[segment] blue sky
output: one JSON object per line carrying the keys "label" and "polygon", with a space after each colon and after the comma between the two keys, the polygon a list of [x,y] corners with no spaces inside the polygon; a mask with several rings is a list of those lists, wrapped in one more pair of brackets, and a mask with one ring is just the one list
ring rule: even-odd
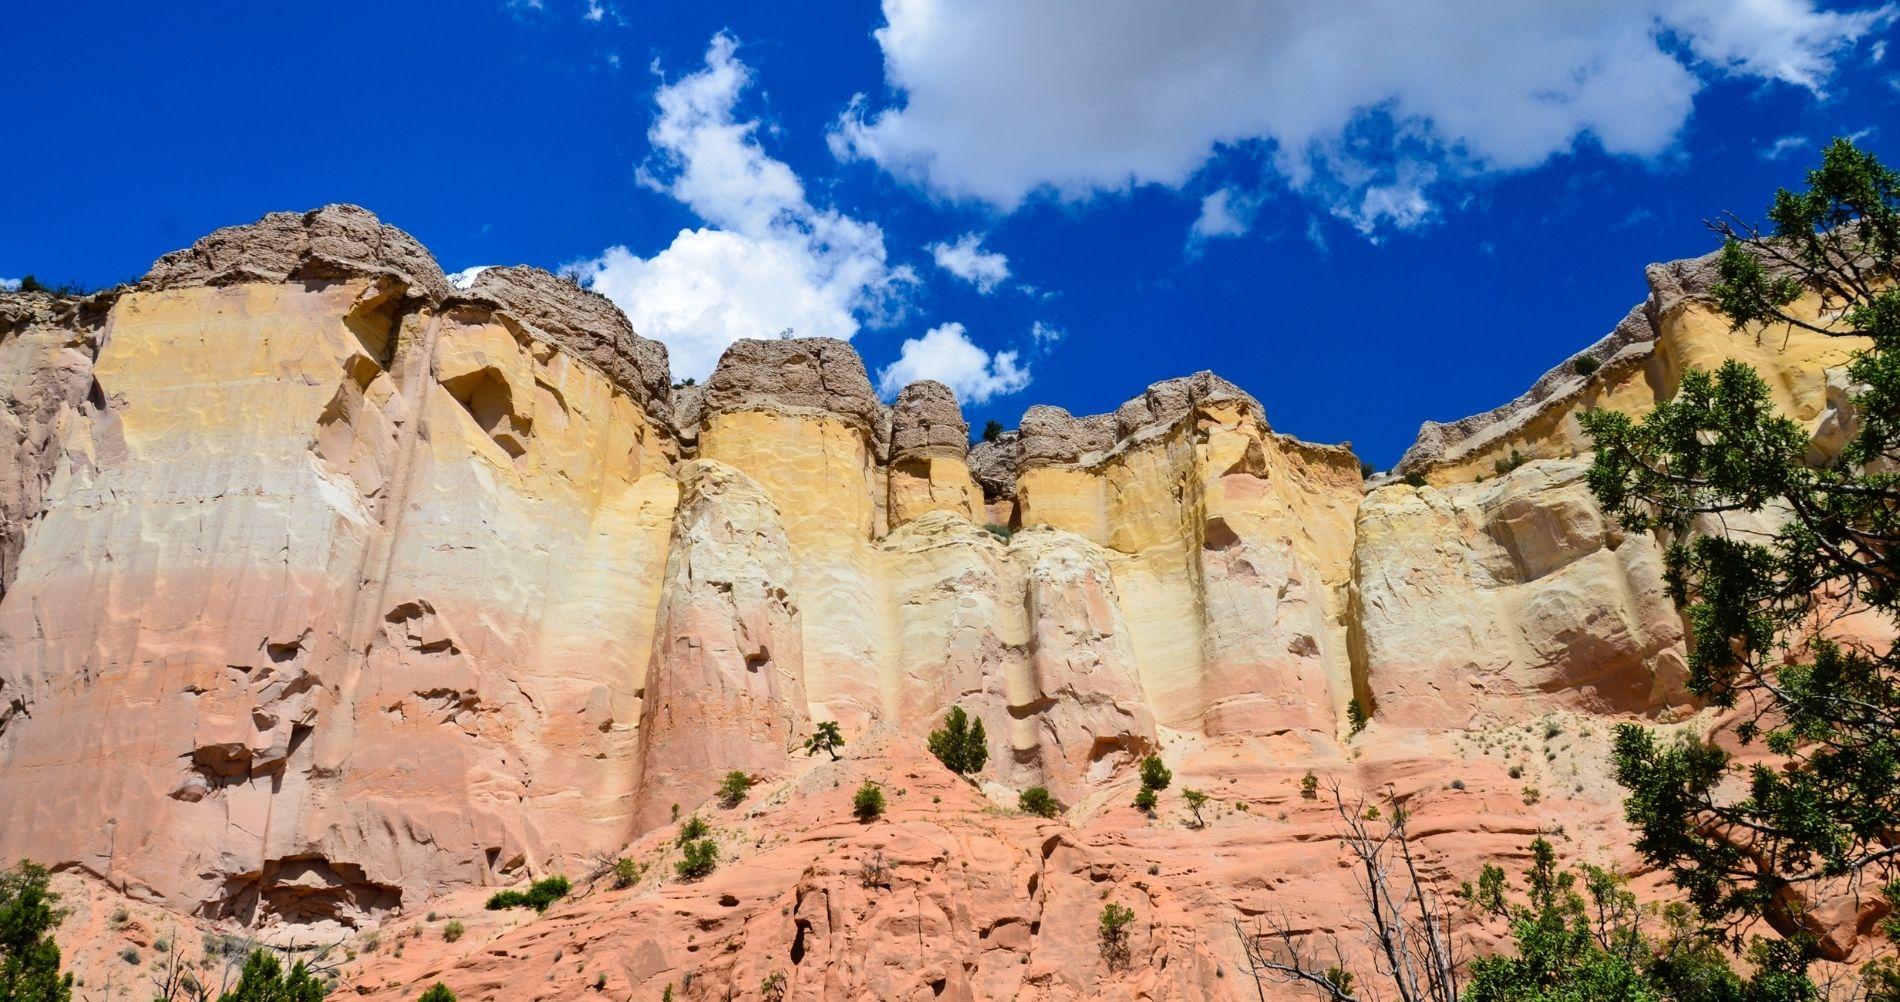
{"label": "blue sky", "polygon": [[1349,441],[1381,469],[1394,461],[1425,418],[1449,420],[1496,405],[1609,329],[1644,293],[1642,265],[1712,249],[1701,220],[1727,208],[1756,215],[1776,185],[1797,183],[1828,137],[1851,134],[1891,162],[1900,161],[1900,65],[1891,6],[1811,0],[1443,0],[1319,4],[1238,0],[892,0],[876,3],[666,5],[619,0],[283,5],[215,1],[184,5],[21,5],[9,12],[0,90],[12,98],[11,150],[0,158],[0,275],[102,285],[138,277],[157,256],[217,227],[339,200],[360,203],[421,239],[448,270],[512,262],[574,268],[627,309],[637,329],[670,343],[677,375],[703,375],[729,340],[781,331],[849,336],[882,386],[928,375],[953,384],[974,426],[992,417],[1011,427],[1032,402],[1105,411],[1159,379],[1210,367],[1260,397],[1275,428],[1315,441]]}

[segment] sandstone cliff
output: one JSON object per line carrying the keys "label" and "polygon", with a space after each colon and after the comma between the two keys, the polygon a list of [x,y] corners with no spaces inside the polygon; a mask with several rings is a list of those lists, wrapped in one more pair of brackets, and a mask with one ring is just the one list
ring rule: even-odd
{"label": "sandstone cliff", "polygon": [[[623,909],[609,896],[401,968],[396,984],[456,971],[465,997],[563,997],[574,978],[528,985],[514,960],[583,949],[643,998],[695,971],[707,999],[795,967],[796,997],[1243,998],[1229,922],[1273,909],[1336,929],[1350,908],[1325,840],[1328,816],[1296,791],[1308,770],[1441,811],[1427,836],[1443,876],[1556,822],[1617,845],[1613,789],[1586,745],[1532,756],[1532,721],[1630,719],[1683,719],[1683,628],[1663,591],[1658,546],[1606,520],[1582,481],[1580,408],[1643,409],[1672,393],[1683,369],[1734,354],[1769,370],[1783,408],[1815,427],[1816,449],[1839,448],[1846,340],[1731,334],[1701,299],[1706,261],[1651,267],[1652,298],[1586,354],[1603,364],[1586,379],[1565,362],[1516,403],[1451,425],[1428,424],[1399,469],[1429,483],[1365,485],[1351,451],[1274,433],[1259,400],[1209,372],[1158,382],[1109,415],[1031,406],[1018,429],[977,447],[949,389],[925,381],[881,402],[849,344],[821,339],[737,342],[703,387],[672,388],[665,355],[603,298],[534,268],[493,268],[456,290],[417,242],[358,207],[333,206],[220,231],[159,261],[140,284],[77,301],[0,294],[0,558],[0,858],[34,857],[161,914],[277,931],[361,932],[475,904],[489,889],[630,854],[660,867]],[[671,821],[708,803],[726,771],[745,770],[764,790],[721,825],[726,865],[704,886],[663,880]],[[1127,808],[1138,759],[1157,751],[1219,804],[1211,831]],[[992,746],[981,789],[957,783],[921,754],[922,736],[954,704],[983,719]],[[1104,890],[1142,902],[1141,971],[1102,968],[1088,931]],[[888,828],[850,827],[842,803],[865,777],[891,786],[898,805]],[[1006,816],[1018,789],[1044,785],[1070,810],[1053,823]],[[797,749],[814,720],[839,723],[852,755],[836,765]],[[1352,699],[1375,712],[1368,733],[1349,737],[1344,710]],[[876,852],[894,869],[886,882],[860,883],[857,867]],[[1505,766],[1528,769],[1549,796],[1540,803]],[[1515,451],[1529,463],[1498,477],[1492,464]]]}

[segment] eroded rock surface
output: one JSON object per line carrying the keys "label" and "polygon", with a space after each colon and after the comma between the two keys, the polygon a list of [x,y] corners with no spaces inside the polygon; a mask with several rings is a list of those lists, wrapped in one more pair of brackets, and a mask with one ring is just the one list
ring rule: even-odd
{"label": "eroded rock surface", "polygon": [[[1594,736],[1525,758],[1545,798],[1535,809],[1490,740],[1541,721],[1684,719],[1682,626],[1661,587],[1657,544],[1605,519],[1582,480],[1581,407],[1643,410],[1674,391],[1683,369],[1740,356],[1766,369],[1780,407],[1812,428],[1818,457],[1836,453],[1854,422],[1840,366],[1854,339],[1731,337],[1704,301],[1706,261],[1651,268],[1652,298],[1587,354],[1603,364],[1588,380],[1562,366],[1499,412],[1427,429],[1405,464],[1435,485],[1366,487],[1352,452],[1275,434],[1259,401],[1210,372],[1160,381],[1106,415],[1031,406],[1017,429],[977,446],[949,389],[918,382],[885,406],[849,344],[820,338],[737,342],[705,386],[672,386],[664,354],[603,298],[536,268],[492,268],[454,290],[418,243],[357,207],[333,206],[220,231],[160,261],[139,286],[76,302],[0,293],[0,804],[0,855],[64,867],[86,892],[211,927],[344,935],[443,909],[480,929],[466,947],[411,945],[416,961],[351,974],[351,988],[392,999],[441,974],[466,998],[570,997],[594,974],[638,996],[720,997],[785,972],[794,998],[1242,998],[1230,923],[1275,909],[1324,929],[1347,927],[1336,854],[1314,851],[1329,818],[1296,791],[1309,769],[1430,811],[1436,873],[1511,851],[1554,818],[1606,846],[1625,844]],[[590,874],[622,854],[657,867],[642,885],[529,923],[479,910],[488,891],[549,873]],[[1153,752],[1215,796],[1215,821],[1195,829],[1173,799],[1151,820],[1129,809],[1137,760]],[[991,756],[976,786],[950,778],[919,750],[952,705],[984,721]],[[721,869],[703,885],[669,878],[673,806],[720,817]],[[1110,970],[1088,933],[1106,892],[1138,908],[1133,967]],[[872,826],[846,820],[853,787],[884,783],[893,817]],[[1044,785],[1067,810],[1048,822],[1013,815],[1017,791]],[[797,752],[815,720],[841,726],[846,760]],[[760,784],[732,813],[712,804],[719,777],[738,769]],[[1353,698],[1375,712],[1370,731],[1351,738],[1342,721]],[[1500,477],[1492,465],[1515,450],[1528,463]],[[82,927],[123,938],[89,906]]]}

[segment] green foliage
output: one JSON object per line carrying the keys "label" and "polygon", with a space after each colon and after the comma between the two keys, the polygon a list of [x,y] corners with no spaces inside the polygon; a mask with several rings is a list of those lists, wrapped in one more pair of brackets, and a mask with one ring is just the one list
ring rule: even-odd
{"label": "green foliage", "polygon": [[639,880],[645,868],[629,857],[619,857],[615,862],[612,869],[614,879],[613,884],[614,889],[624,889],[635,885]]}
{"label": "green foliage", "polygon": [[1601,369],[1601,361],[1587,356],[1578,356],[1572,360],[1572,367],[1575,374],[1586,379]]}
{"label": "green foliage", "polygon": [[1104,906],[1098,920],[1098,937],[1103,957],[1111,968],[1124,967],[1128,959],[1130,933],[1129,928],[1135,917],[1133,910],[1114,902],[1108,902]]}
{"label": "green foliage", "polygon": [[555,901],[569,893],[571,885],[566,876],[556,875],[534,882],[526,892],[507,890],[498,892],[490,897],[485,905],[488,910],[500,910],[509,908],[530,907],[542,913]]}
{"label": "green foliage", "polygon": [[[1716,745],[1691,736],[1664,741],[1634,723],[1618,726],[1613,744],[1617,778],[1629,793],[1624,806],[1644,859],[1668,871],[1706,922],[1743,925],[1837,880],[1890,889],[1900,876],[1890,834],[1900,826],[1900,666],[1891,643],[1839,646],[1817,631],[1844,612],[1868,612],[1893,624],[1900,602],[1900,476],[1891,471],[1900,454],[1900,183],[1900,177],[1846,140],[1833,142],[1802,193],[1779,191],[1769,211],[1771,235],[1731,219],[1714,225],[1725,238],[1713,297],[1738,330],[1753,324],[1868,337],[1872,344],[1847,366],[1860,430],[1831,465],[1809,468],[1805,429],[1776,411],[1768,384],[1752,368],[1731,359],[1714,372],[1686,371],[1677,394],[1639,421],[1601,410],[1583,417],[1597,450],[1588,481],[1601,503],[1632,530],[1667,530],[1666,581],[1696,640],[1689,657],[1691,691],[1717,706],[1748,708],[1735,733],[1741,743],[1765,746],[1744,769]],[[1771,538],[1710,528],[1729,513],[1766,511],[1786,518]],[[1800,985],[1808,950],[1799,942],[1773,945],[1767,968]],[[1819,296],[1823,321],[1809,321],[1788,308],[1807,292]]]}
{"label": "green foliage", "polygon": [[786,995],[787,989],[787,979],[784,973],[780,971],[774,971],[761,980],[760,993],[761,1002],[782,1002]]}
{"label": "green foliage", "polygon": [[944,721],[944,727],[929,734],[927,744],[929,751],[945,766],[960,776],[980,772],[987,761],[988,749],[984,726],[980,718],[970,718],[960,706],[953,706]]}
{"label": "green foliage", "polygon": [[1302,778],[1300,782],[1300,790],[1302,798],[1308,800],[1316,800],[1319,783],[1318,776],[1309,770]]}
{"label": "green foliage", "polygon": [[1145,813],[1152,815],[1156,808],[1158,800],[1155,790],[1143,785],[1136,795],[1132,805]]}
{"label": "green foliage", "polygon": [[689,842],[706,838],[711,834],[711,826],[694,812],[685,822],[681,824],[675,838],[675,845],[683,846]]}
{"label": "green foliage", "polygon": [[881,817],[885,809],[885,799],[880,785],[867,779],[858,789],[853,798],[853,814],[860,822],[869,823]]}
{"label": "green foliage", "polygon": [[323,982],[311,975],[302,961],[295,962],[287,974],[283,971],[277,957],[269,951],[258,949],[251,953],[244,966],[237,986],[220,997],[219,1002],[320,1002],[325,993]]}
{"label": "green foliage", "polygon": [[456,1002],[456,996],[442,982],[437,982],[421,996],[419,1002]]}
{"label": "green foliage", "polygon": [[1369,722],[1370,717],[1364,706],[1358,698],[1354,696],[1347,705],[1347,716],[1349,728],[1349,735],[1355,736],[1362,732]]}
{"label": "green foliage", "polygon": [[719,802],[725,809],[731,809],[741,803],[752,785],[752,781],[746,772],[735,770],[726,775],[718,791]]}
{"label": "green foliage", "polygon": [[57,907],[61,896],[48,890],[49,871],[24,859],[11,870],[0,872],[0,1002],[70,1002],[74,976],[59,973],[61,954],[51,932],[66,918],[67,911]]}
{"label": "green foliage", "polygon": [[1140,777],[1143,788],[1157,792],[1166,788],[1171,784],[1173,776],[1172,771],[1167,768],[1159,756],[1150,755],[1143,759],[1140,769]]}
{"label": "green foliage", "polygon": [[33,274],[27,274],[20,279],[16,291],[24,293],[42,293],[58,298],[76,298],[88,295],[88,291],[81,284],[69,281],[50,285],[37,279]]}
{"label": "green foliage", "polygon": [[983,527],[986,531],[999,540],[1007,543],[1013,536],[1014,530],[1005,525],[997,523],[988,523]]}
{"label": "green foliage", "polygon": [[1413,472],[1405,475],[1402,482],[1408,486],[1416,488],[1423,488],[1427,486],[1427,481],[1423,474],[1418,472]]}
{"label": "green foliage", "polygon": [[987,442],[994,442],[998,440],[1005,430],[1001,423],[993,419],[986,422],[982,433],[982,441]]}
{"label": "green foliage", "polygon": [[1196,827],[1205,827],[1205,821],[1202,815],[1202,810],[1210,799],[1208,793],[1192,788],[1183,788],[1182,795],[1194,816]]}
{"label": "green foliage", "polygon": [[1523,465],[1527,460],[1514,448],[1507,457],[1493,462],[1494,475],[1503,476]]}
{"label": "green foliage", "polygon": [[695,880],[710,874],[717,867],[718,853],[717,845],[710,839],[701,839],[696,841],[685,843],[683,847],[683,858],[674,864],[677,874],[682,880]]}
{"label": "green foliage", "polygon": [[1025,813],[1045,818],[1056,818],[1061,812],[1061,807],[1045,787],[1035,786],[1022,791],[1019,796],[1019,809]]}
{"label": "green foliage", "polygon": [[457,941],[465,934],[466,928],[460,920],[452,920],[445,924],[442,930],[442,936],[445,941],[452,943]]}
{"label": "green foliage", "polygon": [[833,761],[839,760],[837,749],[843,747],[845,742],[840,733],[839,725],[834,721],[823,721],[816,723],[814,733],[806,740],[805,747],[808,757],[822,750],[828,753]]}

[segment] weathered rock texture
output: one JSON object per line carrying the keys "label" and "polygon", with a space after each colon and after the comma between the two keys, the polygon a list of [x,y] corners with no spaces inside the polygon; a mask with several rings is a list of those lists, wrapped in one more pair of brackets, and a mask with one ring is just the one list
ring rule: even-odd
{"label": "weathered rock texture", "polygon": [[[1783,409],[1814,426],[1817,456],[1839,448],[1852,423],[1839,371],[1852,340],[1730,334],[1703,301],[1706,262],[1651,268],[1652,299],[1589,353],[1605,363],[1590,380],[1555,370],[1512,406],[1425,432],[1402,466],[1436,486],[1366,488],[1351,451],[1276,435],[1259,401],[1209,372],[1157,383],[1109,415],[1031,406],[1018,429],[976,446],[948,388],[919,382],[884,405],[848,344],[816,339],[737,342],[704,387],[671,387],[665,355],[602,298],[535,268],[492,268],[455,290],[419,244],[360,208],[336,206],[223,230],[159,262],[139,286],[80,301],[0,294],[0,779],[0,858],[34,857],[156,913],[276,930],[367,928],[478,902],[493,887],[556,871],[581,875],[624,853],[658,867],[623,911],[609,898],[515,930],[494,917],[472,944],[353,982],[370,995],[446,972],[463,998],[572,998],[584,974],[651,998],[673,981],[691,998],[725,998],[782,969],[796,998],[1244,998],[1229,922],[1273,910],[1329,930],[1351,922],[1321,811],[1296,793],[1308,769],[1435,806],[1435,875],[1517,847],[1552,814],[1604,846],[1626,845],[1597,755],[1524,756],[1548,793],[1538,808],[1470,738],[1565,714],[1660,720],[1693,713],[1682,692],[1683,630],[1662,589],[1657,545],[1606,520],[1581,480],[1579,407],[1643,409],[1672,393],[1684,368],[1739,356],[1767,369]],[[722,821],[722,869],[704,886],[667,880],[673,811],[704,810],[727,771],[747,771],[765,790]],[[1127,807],[1137,761],[1154,752],[1217,798],[1215,829],[1192,831],[1172,800],[1152,823]],[[991,748],[981,787],[955,782],[921,754],[924,735],[954,705],[983,720]],[[1105,890],[1138,906],[1133,968],[1105,967],[1090,931]],[[886,784],[894,820],[860,828],[842,806],[866,777]],[[1029,785],[1045,786],[1070,810],[1051,823],[1004,816]],[[840,724],[847,761],[798,753],[814,720]],[[1371,732],[1349,740],[1343,722],[1351,699],[1375,712]],[[1530,462],[1504,477],[1473,482],[1514,449]],[[557,941],[586,957],[551,967]],[[880,852],[891,872],[861,875]]]}

